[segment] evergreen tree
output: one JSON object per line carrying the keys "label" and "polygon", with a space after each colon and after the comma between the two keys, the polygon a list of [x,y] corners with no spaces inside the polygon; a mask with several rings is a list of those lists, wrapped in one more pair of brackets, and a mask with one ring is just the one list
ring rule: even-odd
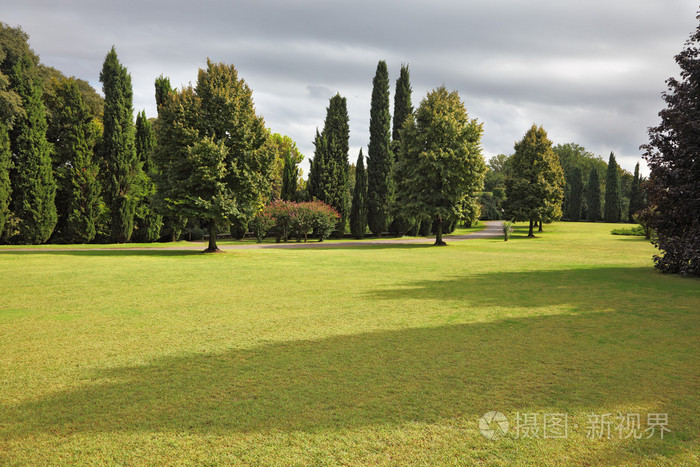
{"label": "evergreen tree", "polygon": [[621,220],[622,205],[619,172],[619,168],[616,162],[614,154],[611,151],[606,174],[606,183],[604,209],[604,221],[611,223],[620,222]]}
{"label": "evergreen tree", "polygon": [[11,175],[12,193],[11,210],[19,222],[17,227],[18,231],[12,241],[35,244],[46,242],[52,233],[57,222],[57,213],[55,204],[56,184],[53,176],[51,160],[51,146],[46,137],[47,125],[45,111],[41,98],[41,90],[32,77],[33,66],[29,57],[24,57],[16,63],[12,70],[11,79],[11,86],[20,97],[24,113],[17,117],[10,135],[12,153],[15,158]]}
{"label": "evergreen tree", "polygon": [[152,159],[155,146],[155,136],[151,124],[146,116],[145,111],[141,111],[137,116],[136,125],[135,145],[137,157],[142,167],[140,186],[138,192],[142,194],[137,203],[135,214],[133,240],[140,242],[153,242],[158,240],[163,222],[162,216],[156,212],[154,200],[156,188],[153,179],[156,170]]}
{"label": "evergreen tree", "polygon": [[10,142],[8,129],[4,122],[0,120],[0,238],[2,238],[7,217],[9,213],[9,206],[11,195],[10,172],[12,168],[12,164]]}
{"label": "evergreen tree", "polygon": [[299,170],[298,167],[292,158],[291,147],[286,154],[284,164],[281,195],[281,199],[291,201],[296,201],[297,185],[298,174]]}
{"label": "evergreen tree", "polygon": [[506,200],[504,204],[504,208],[508,216],[516,221],[530,221],[528,237],[534,236],[533,229],[535,223],[555,219],[561,215],[561,206],[563,199],[563,191],[564,179],[562,170],[557,157],[552,150],[552,145],[544,129],[533,125],[523,138],[515,144],[515,153],[510,157],[512,173],[506,179]]}
{"label": "evergreen tree", "polygon": [[380,236],[389,227],[389,209],[393,192],[392,173],[393,157],[390,151],[390,136],[389,81],[387,66],[384,61],[379,61],[373,83],[370,114],[370,136],[368,148],[367,169],[368,190],[367,195],[367,215],[369,228],[375,235]]}
{"label": "evergreen tree", "polygon": [[327,144],[324,137],[319,133],[317,128],[314,143],[314,157],[310,162],[310,167],[309,178],[307,186],[309,196],[312,199],[324,201],[326,198],[325,177],[326,179],[325,155]]}
{"label": "evergreen tree", "polygon": [[472,206],[468,199],[476,192],[482,189],[486,167],[481,152],[480,142],[483,128],[475,119],[469,119],[464,105],[456,92],[448,92],[443,86],[432,91],[422,101],[414,118],[408,119],[402,136],[398,162],[400,172],[405,175],[398,183],[396,194],[399,205],[403,206],[403,212],[407,217],[429,219],[431,224],[435,223],[436,238],[435,245],[444,245],[442,238],[443,229],[464,215],[465,206]]}
{"label": "evergreen tree", "polygon": [[663,272],[699,276],[700,272],[700,134],[698,130],[700,123],[700,38],[700,24],[675,59],[681,70],[680,78],[667,79],[668,91],[662,94],[667,106],[659,113],[661,120],[659,125],[648,130],[649,143],[641,147],[645,150],[644,156],[650,169],[649,181],[645,185],[648,191],[650,204],[655,207],[658,213],[653,225],[658,238],[656,245],[662,253],[654,257],[656,267]]}
{"label": "evergreen tree", "polygon": [[168,95],[173,91],[169,78],[162,75],[155,79],[155,94],[156,106],[158,107],[162,105]]}
{"label": "evergreen tree", "polygon": [[586,198],[587,220],[594,222],[602,220],[602,213],[601,200],[602,200],[600,179],[597,168],[593,166],[590,172],[588,182],[586,188]]}
{"label": "evergreen tree", "polygon": [[54,169],[58,183],[57,203],[59,218],[55,238],[59,241],[71,243],[88,243],[95,238],[98,219],[101,213],[101,189],[98,178],[99,169],[94,158],[94,150],[97,134],[96,126],[89,108],[84,101],[80,90],[75,80],[66,80],[55,89],[56,105],[54,109]]}
{"label": "evergreen tree", "polygon": [[628,216],[630,222],[633,222],[633,217],[636,213],[644,208],[644,193],[641,186],[641,178],[639,172],[639,163],[637,163],[635,167],[634,175],[631,188],[630,195],[630,199]]}
{"label": "evergreen tree", "polygon": [[367,190],[367,181],[363,158],[362,149],[360,149],[356,165],[355,176],[355,184],[353,194],[352,205],[350,217],[350,227],[352,235],[357,238],[362,238],[367,228],[366,198]]}
{"label": "evergreen tree", "polygon": [[581,218],[583,199],[584,185],[583,176],[579,167],[574,168],[569,189],[568,206],[568,216],[571,221],[579,221]]}
{"label": "evergreen tree", "polygon": [[119,62],[114,46],[106,56],[100,76],[105,97],[103,146],[102,150],[104,167],[103,171],[105,200],[110,213],[110,223],[111,241],[120,243],[129,241],[133,232],[135,211],[138,199],[143,195],[139,192],[141,187],[142,171],[135,149],[135,134],[133,116],[131,76]]}
{"label": "evergreen tree", "polygon": [[413,112],[412,99],[411,101],[412,89],[410,83],[410,73],[407,65],[401,65],[400,75],[396,82],[396,87],[394,99],[394,112],[393,121],[392,140],[397,142],[401,140],[400,132],[406,120]]}

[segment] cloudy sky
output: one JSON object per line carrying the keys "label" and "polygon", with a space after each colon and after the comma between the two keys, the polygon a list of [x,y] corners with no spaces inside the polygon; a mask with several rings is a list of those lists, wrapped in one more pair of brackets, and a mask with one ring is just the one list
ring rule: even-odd
{"label": "cloudy sky", "polygon": [[98,76],[105,56],[112,44],[133,78],[135,110],[145,109],[149,116],[155,116],[153,80],[164,73],[176,87],[196,80],[197,69],[204,66],[207,59],[234,64],[253,90],[257,109],[273,131],[291,136],[308,159],[313,155],[312,142],[316,127],[322,125],[329,97],[338,92],[348,99],[351,134],[351,162],[368,142],[371,84],[378,60],[385,60],[389,67],[393,102],[394,84],[402,63],[410,65],[414,107],[430,89],[443,85],[460,93],[470,115],[484,122],[483,148],[486,158],[499,153],[512,153],[513,145],[533,123],[544,126],[554,143],[574,142],[605,158],[614,150],[621,165],[631,171],[641,156],[638,146],[646,142],[646,128],[657,124],[667,77],[679,75],[673,58],[696,27],[697,2],[689,0],[599,0],[383,1],[283,0],[193,1],[0,0],[0,20],[12,26],[20,25],[30,36],[30,44],[46,64],[88,81],[101,91]]}

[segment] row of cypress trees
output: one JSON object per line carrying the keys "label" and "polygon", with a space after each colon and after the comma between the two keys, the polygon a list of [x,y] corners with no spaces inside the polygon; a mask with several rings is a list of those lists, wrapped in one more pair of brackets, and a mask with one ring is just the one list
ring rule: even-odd
{"label": "row of cypress trees", "polygon": [[366,163],[361,149],[355,167],[355,184],[352,195],[352,207],[349,202],[350,194],[348,187],[348,167],[349,129],[346,99],[338,94],[330,99],[323,130],[316,133],[314,157],[311,163],[308,185],[308,190],[310,197],[326,202],[342,214],[336,230],[343,233],[349,219],[351,233],[357,237],[363,236],[368,228],[378,237],[390,227],[393,216],[395,222],[399,216],[393,215],[393,205],[395,150],[400,139],[400,129],[407,118],[412,112],[410,77],[408,66],[402,66],[396,85],[392,133],[392,117],[390,108],[389,72],[385,61],[379,61],[374,78],[370,111],[370,136]]}
{"label": "row of cypress trees", "polygon": [[0,58],[0,82],[2,122],[0,126],[0,238],[7,243],[39,244],[48,241],[67,243],[86,243],[94,240],[118,242],[156,240],[160,234],[161,219],[150,206],[150,195],[155,190],[148,174],[153,170],[150,158],[155,143],[151,126],[144,113],[140,113],[134,125],[131,79],[127,69],[120,64],[114,47],[106,56],[100,76],[104,94],[104,114],[98,118],[91,110],[76,79],[63,79],[53,82],[42,81],[38,59],[27,45],[28,36],[20,30],[2,25],[3,48]]}

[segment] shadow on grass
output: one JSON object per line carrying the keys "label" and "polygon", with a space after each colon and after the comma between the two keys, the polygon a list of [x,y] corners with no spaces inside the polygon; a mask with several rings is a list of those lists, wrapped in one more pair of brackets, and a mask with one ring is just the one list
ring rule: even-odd
{"label": "shadow on grass", "polygon": [[[622,313],[612,300],[596,298],[594,283],[625,278],[621,269],[503,274],[510,290],[498,289],[502,274],[410,284],[406,289],[373,292],[374,298],[442,298],[471,304],[512,303],[517,306],[576,303],[574,314],[535,316],[488,322],[374,332],[304,341],[291,341],[217,354],[191,354],[161,358],[147,365],[101,370],[84,376],[90,381],[84,387],[54,394],[39,401],[4,407],[0,414],[0,438],[11,439],[38,433],[66,436],[78,432],[165,431],[228,433],[267,430],[299,430],[308,432],[410,422],[471,421],[487,411],[596,412],[613,410],[616,406],[639,407],[638,411],[677,412],[695,396],[699,374],[694,358],[698,351],[697,315],[683,310],[664,310],[664,314]],[[697,427],[676,425],[669,439],[685,430],[687,439],[697,439]],[[571,288],[576,284],[583,292],[548,293],[555,287]],[[647,277],[636,282],[654,288],[653,282]],[[630,270],[628,279],[648,271]],[[501,298],[487,298],[502,292]]]}
{"label": "shadow on grass", "polygon": [[133,250],[127,249],[111,249],[107,250],[95,249],[89,249],[68,249],[59,251],[51,250],[34,249],[14,250],[0,250],[0,256],[7,255],[48,255],[71,256],[100,257],[133,256],[176,257],[199,255],[200,256],[207,256],[200,250],[194,250],[181,248],[163,249],[137,249]]}

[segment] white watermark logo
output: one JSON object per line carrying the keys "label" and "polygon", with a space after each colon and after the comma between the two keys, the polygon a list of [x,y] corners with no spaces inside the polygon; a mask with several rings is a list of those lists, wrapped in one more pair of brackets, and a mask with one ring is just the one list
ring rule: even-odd
{"label": "white watermark logo", "polygon": [[[569,438],[570,428],[579,429],[579,424],[571,424],[569,415],[565,413],[515,413],[512,428],[508,419],[503,413],[495,411],[489,411],[480,418],[478,423],[481,434],[488,439],[497,440],[507,436],[513,439],[544,439]],[[663,440],[664,434],[671,431],[668,427],[668,413],[646,413],[646,424],[644,424],[642,415],[638,413],[616,414],[609,413],[599,414],[586,414],[586,439],[610,439],[616,436],[620,439],[648,439],[657,435]]]}
{"label": "white watermark logo", "polygon": [[482,416],[479,421],[479,428],[482,435],[488,439],[496,440],[505,436],[509,429],[509,423],[506,417],[501,412],[490,411]]}

